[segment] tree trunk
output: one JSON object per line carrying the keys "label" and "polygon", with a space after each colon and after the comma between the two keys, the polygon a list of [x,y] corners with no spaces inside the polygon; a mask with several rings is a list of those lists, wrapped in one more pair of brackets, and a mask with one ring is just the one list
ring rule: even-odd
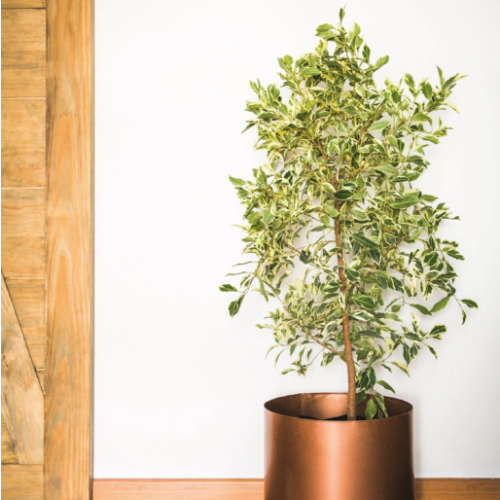
{"label": "tree trunk", "polygon": [[[348,374],[348,392],[347,415],[347,420],[356,420],[356,375],[352,349],[352,345],[350,335],[350,326],[347,307],[346,305],[342,312],[343,318],[342,327],[343,325],[343,335],[345,350],[345,356]],[[335,220],[335,233],[336,245],[339,249],[337,253],[337,257],[339,269],[338,273],[341,286],[341,293],[345,295],[347,288],[347,282],[344,270],[344,260],[341,242],[341,234],[340,213]],[[337,201],[334,207],[340,212],[341,206],[341,202]]]}

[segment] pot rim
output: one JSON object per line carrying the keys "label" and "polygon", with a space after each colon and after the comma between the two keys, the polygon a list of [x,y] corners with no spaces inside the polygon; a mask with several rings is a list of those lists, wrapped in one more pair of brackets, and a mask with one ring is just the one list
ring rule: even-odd
{"label": "pot rim", "polygon": [[268,406],[270,403],[287,398],[303,395],[348,395],[344,392],[309,392],[305,393],[299,393],[282,396],[269,400],[264,403],[264,407],[265,411],[286,419],[295,419],[308,424],[324,424],[328,425],[335,424],[346,425],[344,424],[357,425],[373,425],[373,423],[378,422],[378,423],[395,419],[407,416],[413,412],[413,405],[406,401],[401,399],[388,396],[384,396],[384,399],[390,400],[402,403],[407,406],[407,409],[401,413],[381,419],[377,418],[370,420],[336,421],[322,420],[304,419],[297,416],[286,415],[277,411],[271,410]]}

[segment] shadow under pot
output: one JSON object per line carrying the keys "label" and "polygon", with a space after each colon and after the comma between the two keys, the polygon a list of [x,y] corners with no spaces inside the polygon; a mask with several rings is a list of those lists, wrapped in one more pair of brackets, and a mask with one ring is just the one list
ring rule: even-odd
{"label": "shadow under pot", "polygon": [[[369,420],[341,421],[334,419],[347,413],[347,395],[334,393],[305,393],[278,398],[265,403],[265,469],[265,500],[414,500],[414,483],[412,441],[412,405],[399,399],[385,397],[385,403],[389,418]],[[357,415],[364,418],[367,399],[357,409]]]}

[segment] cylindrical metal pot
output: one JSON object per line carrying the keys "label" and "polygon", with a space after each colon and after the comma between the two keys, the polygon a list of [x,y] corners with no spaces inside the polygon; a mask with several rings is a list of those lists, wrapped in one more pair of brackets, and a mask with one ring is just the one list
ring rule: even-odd
{"label": "cylindrical metal pot", "polygon": [[[297,418],[301,415],[323,419],[347,414],[347,394],[320,393],[315,394],[298,394],[275,399],[265,403],[266,432],[265,445],[266,449],[265,500],[414,500],[414,483],[412,449],[412,407],[409,403],[393,398],[384,398],[389,418],[364,421],[327,421]],[[358,415],[364,415],[367,401],[357,407]]]}

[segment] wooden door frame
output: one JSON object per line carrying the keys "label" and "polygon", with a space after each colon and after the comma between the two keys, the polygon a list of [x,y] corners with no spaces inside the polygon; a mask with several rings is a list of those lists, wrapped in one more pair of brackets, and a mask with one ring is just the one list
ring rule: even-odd
{"label": "wooden door frame", "polygon": [[93,208],[94,186],[94,83],[93,0],[47,0],[47,289],[47,357],[44,436],[44,499],[49,500],[86,500],[92,498],[93,458],[93,283],[94,266],[93,247],[94,219]]}

